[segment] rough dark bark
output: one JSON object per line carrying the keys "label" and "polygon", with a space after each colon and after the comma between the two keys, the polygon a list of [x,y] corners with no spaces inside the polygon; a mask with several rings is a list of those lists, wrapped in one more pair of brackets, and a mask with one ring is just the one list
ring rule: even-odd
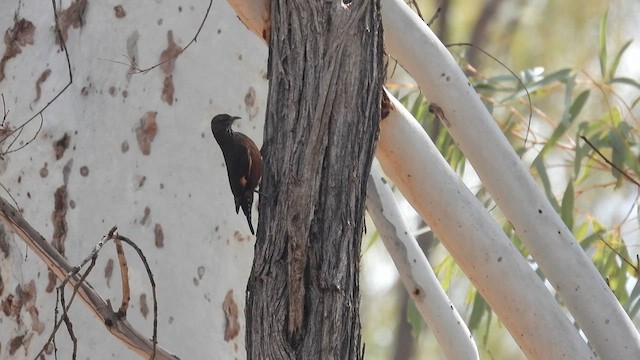
{"label": "rough dark bark", "polygon": [[342,1],[310,0],[273,0],[269,64],[270,86],[263,150],[264,168],[259,208],[259,221],[253,267],[247,288],[247,351],[249,359],[362,359],[360,334],[358,274],[366,195],[366,186],[378,134],[384,70],[379,0],[355,0],[345,6]]}

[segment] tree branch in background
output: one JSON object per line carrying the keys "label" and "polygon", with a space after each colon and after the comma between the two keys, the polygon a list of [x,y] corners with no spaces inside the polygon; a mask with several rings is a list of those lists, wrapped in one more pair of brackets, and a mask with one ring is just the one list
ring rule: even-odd
{"label": "tree branch in background", "polygon": [[[174,360],[179,358],[160,347],[156,347],[157,339],[157,308],[155,282],[147,261],[142,252],[132,241],[115,233],[111,236],[131,245],[141,258],[146,269],[152,286],[154,301],[154,333],[152,341],[138,331],[122,316],[113,310],[110,305],[105,302],[89,283],[77,276],[81,266],[73,267],[21,216],[19,212],[2,197],[0,197],[0,219],[33,250],[36,255],[42,259],[50,270],[62,281],[68,279],[66,284],[74,287],[74,294],[78,294],[97,318],[103,323],[112,334],[134,352],[145,358],[152,356],[160,360]],[[99,249],[98,244],[92,253],[83,264],[87,263]]]}
{"label": "tree branch in background", "polygon": [[619,167],[603,155],[585,136],[581,135],[580,138],[588,144],[588,146],[592,148],[604,161],[630,181],[637,186],[640,187],[640,182],[639,182],[633,178],[626,172]]}

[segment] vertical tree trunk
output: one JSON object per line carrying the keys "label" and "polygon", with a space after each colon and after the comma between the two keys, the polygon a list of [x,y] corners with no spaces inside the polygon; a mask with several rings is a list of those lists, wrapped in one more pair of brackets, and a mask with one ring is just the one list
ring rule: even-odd
{"label": "vertical tree trunk", "polygon": [[361,359],[358,274],[361,238],[363,231],[367,181],[379,129],[380,109],[384,71],[381,21],[378,1],[359,0],[343,5],[343,1],[307,0],[290,1],[274,0],[272,4],[272,30],[270,44],[270,87],[263,148],[264,168],[259,208],[259,221],[254,263],[247,289],[247,351],[249,359]]}

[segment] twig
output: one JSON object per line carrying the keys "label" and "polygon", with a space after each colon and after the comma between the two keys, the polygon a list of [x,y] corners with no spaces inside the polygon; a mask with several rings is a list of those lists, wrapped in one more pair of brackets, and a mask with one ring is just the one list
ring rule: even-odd
{"label": "twig", "polygon": [[439,6],[436,10],[436,11],[431,18],[427,23],[427,24],[430,28],[431,26],[435,20],[439,17],[440,11],[441,13],[442,8]]}
{"label": "twig", "polygon": [[[124,318],[118,318],[116,313],[112,309],[100,296],[87,281],[81,282],[74,276],[70,277],[68,283],[74,286],[78,285],[77,294],[88,306],[92,312],[111,333],[133,351],[146,358],[153,356],[159,360],[170,359],[174,360],[178,358],[157,345],[157,309],[155,283],[151,274],[150,279],[153,287],[154,303],[154,339],[151,343],[148,338],[139,332]],[[0,196],[0,219],[34,251],[45,263],[58,279],[64,280],[74,268],[29,224],[13,206]],[[149,274],[150,270],[146,260],[142,255],[143,262]],[[136,251],[142,252],[135,246]]]}
{"label": "twig", "polygon": [[39,114],[41,119],[40,124],[38,129],[31,139],[19,147],[15,149],[11,150],[9,150],[15,141],[20,135],[22,131],[22,129],[20,132],[15,138],[13,142],[7,147],[7,150],[1,155],[6,155],[11,153],[16,152],[26,147],[27,146],[36,139],[42,128],[43,124],[43,114],[41,113]]}
{"label": "twig", "polygon": [[[204,25],[209,14],[210,10],[212,6],[213,0],[210,0],[204,17],[196,33],[189,43],[182,49],[176,53],[172,56],[150,67],[144,69],[140,69],[136,63],[131,59],[127,57],[130,63],[128,64],[131,68],[130,73],[136,74],[141,73],[147,73],[152,70],[166,63],[175,59],[184,52],[195,42],[197,42],[197,38],[201,31]],[[117,63],[123,63],[116,61],[111,61]]]}
{"label": "twig", "polygon": [[121,240],[116,236],[114,238],[114,242],[116,246],[116,250],[118,257],[120,268],[121,277],[122,285],[122,300],[121,305],[118,311],[121,317],[125,317],[128,309],[128,305],[130,300],[130,289],[128,273],[128,267],[127,263],[123,249]]}
{"label": "twig", "polygon": [[623,170],[616,165],[603,155],[585,136],[581,135],[580,138],[586,142],[604,161],[612,167],[637,186],[640,187],[640,183],[629,175]]}
{"label": "twig", "polygon": [[116,233],[113,239],[117,239],[127,243],[129,245],[137,252],[144,265],[148,275],[152,289],[153,303],[154,310],[153,331],[152,344],[153,342],[153,350],[152,359],[155,359],[157,340],[158,309],[157,303],[156,286],[153,275],[147,260],[142,251],[133,241]]}
{"label": "twig", "polygon": [[640,259],[638,265],[634,265],[633,263],[621,254],[606,241],[601,237],[603,236],[599,236],[600,240],[612,251],[625,263],[629,265],[636,273],[636,275],[640,274]]}
{"label": "twig", "polygon": [[453,43],[445,45],[446,47],[459,46],[467,46],[472,47],[478,50],[492,59],[508,70],[523,88],[525,91],[528,99],[529,111],[528,124],[523,146],[526,147],[527,142],[532,120],[533,108],[531,97],[529,92],[526,86],[519,76],[501,61],[480,47],[471,43]]}
{"label": "twig", "polygon": [[0,95],[2,99],[3,111],[3,117],[2,122],[0,125],[0,126],[4,126],[5,121],[9,112],[9,111],[6,110],[6,107],[5,100],[3,92],[2,94],[0,94]]}
{"label": "twig", "polygon": [[414,6],[415,9],[418,16],[424,21],[424,19],[422,15],[419,7],[416,1],[417,0],[410,0],[409,3]]}

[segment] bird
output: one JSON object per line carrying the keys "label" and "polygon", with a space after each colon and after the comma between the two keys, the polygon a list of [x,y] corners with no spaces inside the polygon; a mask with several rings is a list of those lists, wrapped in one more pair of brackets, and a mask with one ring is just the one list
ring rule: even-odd
{"label": "bird", "polygon": [[252,236],[255,235],[251,217],[252,204],[254,197],[254,193],[260,182],[263,169],[263,163],[260,151],[254,142],[247,136],[239,132],[233,131],[231,127],[234,121],[240,119],[240,117],[223,114],[219,114],[214,116],[211,122],[211,127],[213,135],[220,147],[226,164],[230,187],[235,200],[236,214],[241,207],[247,219]]}

